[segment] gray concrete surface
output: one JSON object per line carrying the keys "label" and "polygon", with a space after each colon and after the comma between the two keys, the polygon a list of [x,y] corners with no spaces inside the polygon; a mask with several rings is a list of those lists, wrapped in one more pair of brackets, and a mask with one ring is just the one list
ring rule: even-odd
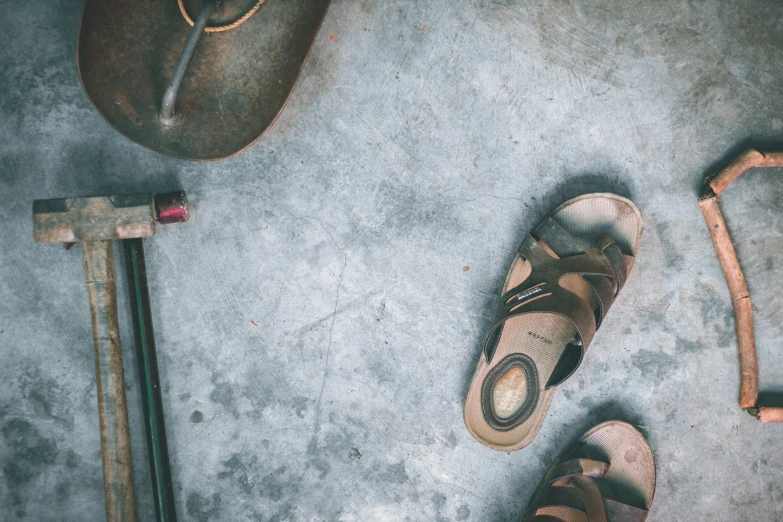
{"label": "gray concrete surface", "polygon": [[[123,139],[93,110],[79,86],[74,60],[81,0],[0,3],[0,356],[0,520],[102,520],[104,511],[89,310],[81,272],[81,250],[32,243],[31,202],[37,198],[116,192],[188,190],[193,207],[191,224],[162,230],[146,245],[179,519],[196,521],[419,520],[517,521],[546,467],[568,443],[598,421],[619,417],[641,427],[657,457],[658,485],[650,521],[783,520],[783,425],[760,425],[737,407],[738,363],[729,295],[696,202],[700,178],[749,144],[772,145],[783,136],[783,11],[777,0],[720,2],[672,0],[651,2],[554,0],[392,1],[335,0],[287,110],[262,140],[234,159],[201,165],[167,158]],[[587,191],[614,191],[634,199],[646,217],[646,232],[634,272],[577,374],[560,389],[537,441],[515,454],[497,453],[474,442],[462,424],[461,407],[512,254],[531,227],[557,203]],[[783,395],[781,264],[783,186],[779,175],[753,173],[728,190],[723,200],[754,294],[763,396],[773,402]],[[153,519],[127,305],[121,311],[140,520]]]}

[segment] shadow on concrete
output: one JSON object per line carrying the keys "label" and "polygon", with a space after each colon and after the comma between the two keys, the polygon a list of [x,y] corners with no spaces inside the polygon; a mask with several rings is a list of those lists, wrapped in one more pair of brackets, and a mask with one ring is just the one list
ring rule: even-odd
{"label": "shadow on concrete", "polygon": [[178,169],[171,166],[151,168],[147,165],[142,165],[135,156],[128,155],[121,165],[107,166],[103,156],[103,143],[79,143],[71,146],[69,154],[62,160],[56,177],[58,181],[57,186],[62,193],[37,194],[37,198],[75,197],[120,194],[149,193],[161,193],[182,190]]}
{"label": "shadow on concrete", "polygon": [[783,407],[783,390],[769,390],[767,391],[760,391],[758,399],[757,404],[762,406]]}

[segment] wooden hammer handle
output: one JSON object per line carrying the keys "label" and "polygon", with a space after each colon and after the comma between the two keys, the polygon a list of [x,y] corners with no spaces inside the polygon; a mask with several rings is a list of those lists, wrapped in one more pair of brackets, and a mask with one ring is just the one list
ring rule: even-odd
{"label": "wooden hammer handle", "polygon": [[90,301],[96,362],[96,376],[101,438],[107,522],[136,522],[131,449],[118,321],[113,246],[111,241],[92,241],[83,243],[85,281]]}

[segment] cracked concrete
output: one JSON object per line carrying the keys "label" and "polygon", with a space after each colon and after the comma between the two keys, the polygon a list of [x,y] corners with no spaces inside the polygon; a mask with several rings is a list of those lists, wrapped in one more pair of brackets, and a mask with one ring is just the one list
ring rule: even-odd
{"label": "cracked concrete", "polygon": [[[82,279],[81,250],[32,243],[31,203],[35,198],[185,189],[193,205],[190,224],[161,230],[145,244],[179,519],[198,521],[518,520],[541,475],[565,446],[597,422],[617,417],[641,427],[657,457],[658,485],[650,521],[783,519],[782,456],[783,425],[762,425],[737,408],[739,369],[729,295],[696,199],[702,178],[749,145],[762,149],[783,144],[783,13],[777,0],[718,2],[671,0],[652,2],[552,0],[392,1],[335,0],[286,111],[261,141],[234,158],[214,163],[184,163],[144,149],[119,136],[93,109],[79,86],[74,60],[81,0],[6,2],[0,24],[0,224],[0,356],[0,519],[12,521],[103,520],[104,510],[89,308]],[[588,191],[612,191],[634,199],[647,223],[635,270],[576,374],[563,385],[536,441],[515,454],[496,453],[474,442],[462,424],[461,405],[513,253],[532,226],[561,201]],[[721,202],[754,298],[763,401],[778,401],[783,393],[781,297],[776,284],[782,274],[781,177],[768,171],[748,174],[726,190]],[[154,518],[125,288],[119,285],[139,519]]]}

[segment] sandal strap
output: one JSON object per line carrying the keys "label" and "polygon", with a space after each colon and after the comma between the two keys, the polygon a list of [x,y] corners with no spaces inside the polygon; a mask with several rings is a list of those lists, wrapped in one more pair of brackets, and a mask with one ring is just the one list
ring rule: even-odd
{"label": "sandal strap", "polygon": [[[607,522],[606,515],[602,497],[594,479],[602,477],[610,467],[607,463],[586,459],[578,458],[559,463],[548,472],[539,490],[534,496],[523,519],[524,522],[542,522],[558,518],[547,515],[535,515],[539,509],[547,507],[566,507],[586,513],[588,518],[588,522]],[[568,486],[554,486],[553,483],[568,478]]]}
{"label": "sandal strap", "polygon": [[597,247],[601,254],[605,256],[614,274],[613,279],[601,276],[586,275],[582,277],[590,285],[598,298],[599,307],[595,312],[596,328],[600,327],[608,311],[611,307],[620,291],[624,286],[635,260],[633,256],[623,254],[613,238],[607,235],[603,235],[599,238]]}
{"label": "sandal strap", "polygon": [[[551,218],[546,218],[524,241],[518,251],[519,255],[530,263],[532,269],[530,275],[521,283],[502,294],[492,327],[485,343],[485,355],[487,362],[491,362],[503,324],[512,317],[529,313],[550,313],[560,315],[568,319],[575,327],[581,340],[581,353],[588,348],[596,329],[627,277],[626,256],[621,253],[612,239],[607,236],[601,238],[598,247],[592,247],[575,238]],[[559,284],[560,278],[569,274],[581,275],[595,291],[601,304],[600,309],[596,314],[585,300],[575,294],[564,289]],[[542,243],[560,256],[556,257],[550,254]]]}
{"label": "sandal strap", "polygon": [[546,479],[548,483],[552,483],[563,478],[571,478],[577,476],[585,476],[593,478],[602,478],[609,468],[609,464],[599,461],[583,458],[575,458],[560,463],[553,467],[547,474]]}
{"label": "sandal strap", "polygon": [[574,484],[575,488],[580,494],[585,506],[585,511],[587,514],[588,522],[607,522],[606,514],[602,496],[596,482],[592,478],[580,476],[576,476],[571,478],[572,483]]}
{"label": "sandal strap", "polygon": [[607,235],[602,235],[599,239],[599,243],[597,247],[608,260],[615,273],[615,279],[617,283],[617,288],[615,292],[615,297],[624,286],[634,262],[634,257],[629,255],[623,254],[616,242],[613,238]]}

